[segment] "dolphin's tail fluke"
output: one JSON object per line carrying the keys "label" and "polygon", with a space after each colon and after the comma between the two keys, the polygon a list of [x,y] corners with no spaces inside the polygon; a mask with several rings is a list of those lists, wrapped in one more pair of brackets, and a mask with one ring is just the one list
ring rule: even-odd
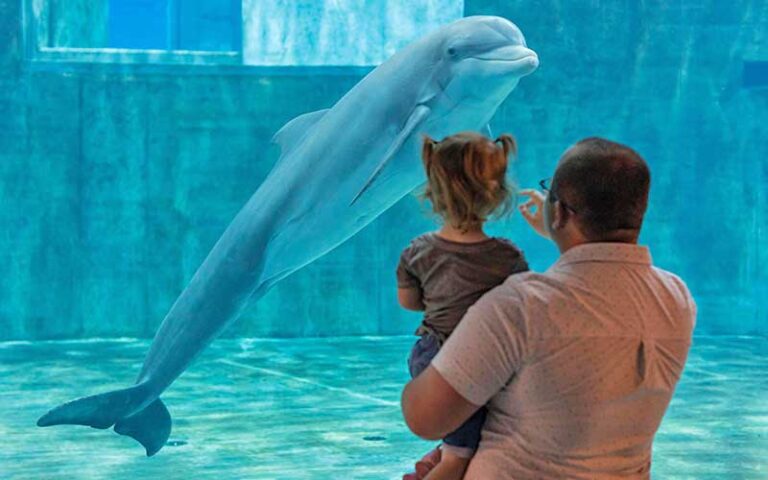
{"label": "dolphin's tail fluke", "polygon": [[116,423],[114,429],[118,434],[128,436],[135,439],[145,447],[147,456],[151,456],[158,452],[166,443],[170,435],[172,422],[169,412],[161,400],[158,398],[146,408],[135,414],[120,420]]}
{"label": "dolphin's tail fluke", "polygon": [[37,425],[42,427],[65,424],[84,425],[103,430],[114,425],[114,429],[118,434],[132,437],[145,447],[147,456],[152,456],[164,446],[170,434],[171,428],[171,417],[165,406],[159,398],[143,409],[128,416],[141,402],[143,390],[139,384],[129,388],[77,399],[54,408],[39,419]]}

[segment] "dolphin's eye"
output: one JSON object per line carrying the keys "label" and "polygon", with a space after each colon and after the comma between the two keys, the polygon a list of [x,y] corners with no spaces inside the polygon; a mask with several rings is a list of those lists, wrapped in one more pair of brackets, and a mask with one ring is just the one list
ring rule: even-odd
{"label": "dolphin's eye", "polygon": [[447,49],[447,54],[452,57],[455,57],[457,54],[457,50],[455,47],[451,47]]}

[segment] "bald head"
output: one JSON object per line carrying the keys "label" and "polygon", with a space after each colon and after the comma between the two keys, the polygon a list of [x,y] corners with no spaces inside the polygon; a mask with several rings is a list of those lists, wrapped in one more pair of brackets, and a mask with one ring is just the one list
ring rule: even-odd
{"label": "bald head", "polygon": [[650,174],[647,164],[635,151],[624,145],[597,137],[592,137],[580,141],[564,153],[559,164],[552,182],[552,188],[563,201],[576,212],[576,220],[583,234],[591,241],[635,241],[639,233],[647,206],[650,183]]}

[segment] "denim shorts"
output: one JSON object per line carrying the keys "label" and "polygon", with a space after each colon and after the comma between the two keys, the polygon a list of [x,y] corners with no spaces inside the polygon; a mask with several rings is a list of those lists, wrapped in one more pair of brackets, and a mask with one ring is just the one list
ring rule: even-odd
{"label": "denim shorts", "polygon": [[[481,407],[463,424],[454,431],[443,438],[443,442],[447,445],[461,449],[476,450],[480,440],[482,427],[485,421],[487,411],[485,407]],[[432,334],[428,333],[421,336],[419,340],[414,344],[408,359],[408,365],[411,376],[414,378],[426,368],[439,351],[440,347],[440,343],[437,337]]]}

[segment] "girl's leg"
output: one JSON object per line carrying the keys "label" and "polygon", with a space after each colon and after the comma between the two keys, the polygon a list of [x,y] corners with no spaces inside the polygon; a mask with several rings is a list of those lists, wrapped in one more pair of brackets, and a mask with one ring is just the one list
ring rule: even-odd
{"label": "girl's leg", "polygon": [[483,406],[477,411],[463,424],[456,430],[445,437],[441,448],[441,461],[429,474],[424,477],[425,480],[435,480],[462,479],[471,459],[479,445],[482,427],[485,421],[487,410]]}
{"label": "girl's leg", "polygon": [[463,477],[470,460],[470,458],[465,458],[457,456],[449,452],[443,451],[440,463],[427,474],[424,478],[424,480],[461,480]]}

